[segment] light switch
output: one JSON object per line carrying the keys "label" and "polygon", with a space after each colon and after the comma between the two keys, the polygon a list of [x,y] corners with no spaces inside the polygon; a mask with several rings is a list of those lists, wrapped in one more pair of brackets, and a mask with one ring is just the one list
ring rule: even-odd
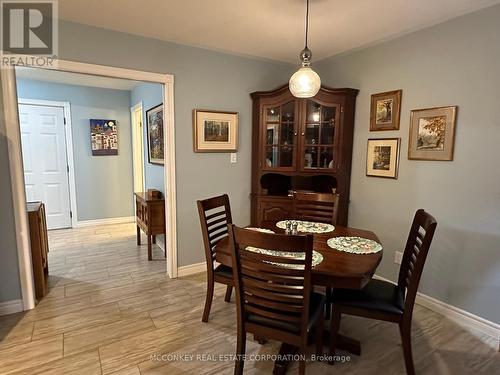
{"label": "light switch", "polygon": [[233,163],[237,163],[237,153],[231,153],[230,156],[230,162]]}

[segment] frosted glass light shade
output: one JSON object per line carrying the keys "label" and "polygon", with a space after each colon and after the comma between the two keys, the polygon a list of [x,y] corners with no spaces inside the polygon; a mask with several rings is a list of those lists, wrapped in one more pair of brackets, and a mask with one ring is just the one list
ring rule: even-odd
{"label": "frosted glass light shade", "polygon": [[302,66],[299,70],[292,75],[289,81],[289,88],[293,96],[300,98],[307,98],[314,97],[318,92],[320,88],[321,84],[321,80],[318,74],[308,66]]}

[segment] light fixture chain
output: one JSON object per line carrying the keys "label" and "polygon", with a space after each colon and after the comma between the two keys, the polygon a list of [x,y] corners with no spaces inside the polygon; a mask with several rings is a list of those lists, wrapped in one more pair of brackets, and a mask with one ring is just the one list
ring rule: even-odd
{"label": "light fixture chain", "polygon": [[305,48],[309,47],[308,46],[308,37],[309,19],[309,0],[306,0],[306,21],[305,26],[306,24],[305,37]]}

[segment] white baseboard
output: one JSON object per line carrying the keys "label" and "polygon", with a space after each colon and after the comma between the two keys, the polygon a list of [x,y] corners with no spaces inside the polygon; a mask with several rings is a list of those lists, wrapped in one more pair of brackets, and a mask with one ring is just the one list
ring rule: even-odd
{"label": "white baseboard", "polygon": [[203,272],[206,272],[206,262],[200,262],[202,263],[193,264],[185,266],[179,267],[178,270],[178,277],[181,277],[190,275]]}
{"label": "white baseboard", "polygon": [[0,303],[0,316],[5,315],[11,314],[24,311],[23,310],[23,303],[21,299],[17,299],[19,300],[14,300],[3,302]]}
{"label": "white baseboard", "polygon": [[132,216],[128,217],[119,217],[103,219],[88,220],[82,221],[77,221],[77,227],[84,227],[91,226],[106,225],[119,224],[126,223],[135,222],[135,216]]}
{"label": "white baseboard", "polygon": [[[488,336],[496,340],[497,348],[500,344],[500,324],[495,323],[478,316],[454,306],[433,298],[422,293],[418,292],[415,302],[420,305],[440,314],[456,323],[471,333],[474,334],[480,333]],[[374,278],[393,283],[392,281],[380,276],[375,275]]]}

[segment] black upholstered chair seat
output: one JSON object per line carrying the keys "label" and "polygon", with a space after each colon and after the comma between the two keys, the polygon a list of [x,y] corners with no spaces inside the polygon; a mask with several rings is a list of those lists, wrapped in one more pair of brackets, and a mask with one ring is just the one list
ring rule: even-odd
{"label": "black upholstered chair seat", "polygon": [[372,279],[362,290],[334,289],[333,294],[333,305],[339,305],[346,306],[368,310],[378,311],[386,313],[402,315],[404,306],[404,296],[402,290],[397,285],[377,279]]}
{"label": "black upholstered chair seat", "polygon": [[[287,331],[292,333],[296,333],[300,332],[300,325],[282,321],[280,320],[267,318],[259,315],[253,314],[248,314],[247,320],[249,323],[253,323],[266,326],[277,329]],[[322,313],[325,301],[325,297],[323,294],[312,292],[310,298],[309,322],[307,328],[309,332],[314,325],[317,319],[318,314]]]}
{"label": "black upholstered chair seat", "polygon": [[215,275],[224,277],[228,278],[232,280],[233,276],[232,268],[221,264],[215,268],[214,273]]}

